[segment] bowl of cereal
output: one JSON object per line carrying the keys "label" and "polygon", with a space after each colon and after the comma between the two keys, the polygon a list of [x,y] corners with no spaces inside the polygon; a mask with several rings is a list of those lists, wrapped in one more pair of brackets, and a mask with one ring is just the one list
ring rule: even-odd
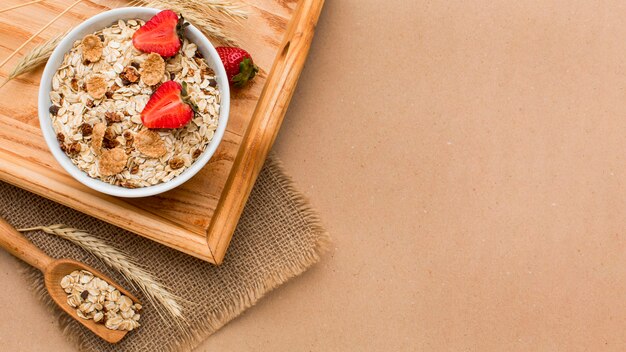
{"label": "bowl of cereal", "polygon": [[120,197],[142,197],[154,195],[170,190],[186,182],[203,168],[215,152],[223,136],[229,116],[230,95],[228,79],[223,65],[215,48],[203,34],[172,11],[147,8],[120,8],[101,13],[87,20],[69,32],[52,53],[43,73],[39,90],[38,106],[40,125],[47,144],[55,158],[66,171],[81,183],[99,192]]}

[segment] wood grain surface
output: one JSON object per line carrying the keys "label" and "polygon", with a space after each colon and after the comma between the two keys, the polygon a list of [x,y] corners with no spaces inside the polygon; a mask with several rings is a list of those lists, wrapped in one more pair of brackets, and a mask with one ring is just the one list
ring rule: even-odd
{"label": "wood grain surface", "polygon": [[[0,179],[41,195],[181,251],[213,263],[221,263],[250,191],[277,133],[306,58],[323,0],[245,0],[250,17],[243,25],[232,25],[231,29],[240,45],[250,52],[261,69],[261,73],[247,88],[231,91],[231,113],[226,132],[217,151],[205,168],[189,181],[176,189],[153,197],[138,199],[120,199],[95,192],[78,183],[60,167],[49,152],[41,135],[37,114],[37,93],[41,69],[17,78],[0,89]],[[62,0],[31,5],[0,14],[0,58],[7,57],[34,33],[74,1]],[[101,1],[85,1],[75,7],[22,50],[22,55],[34,46],[123,1]],[[21,54],[0,69],[0,76],[6,77]],[[19,4],[18,0],[8,0],[7,6]]]}

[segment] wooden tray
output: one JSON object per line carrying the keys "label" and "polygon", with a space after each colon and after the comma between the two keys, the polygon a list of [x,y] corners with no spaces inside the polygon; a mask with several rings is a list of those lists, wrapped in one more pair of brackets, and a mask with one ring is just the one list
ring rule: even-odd
{"label": "wooden tray", "polygon": [[[324,0],[239,0],[249,5],[251,16],[238,31],[237,38],[240,44],[250,52],[262,71],[253,84],[241,90],[232,92],[230,120],[222,142],[209,164],[197,175],[179,188],[158,196],[140,199],[122,199],[104,195],[91,190],[76,181],[60,167],[49,152],[41,135],[37,115],[37,92],[41,70],[22,76],[0,88],[0,179],[138,234],[212,263],[221,263],[250,192],[277,134],[306,58]],[[0,60],[5,57],[75,0],[43,2],[0,14]],[[108,4],[124,3],[109,0],[91,1],[85,0],[57,21],[21,53],[25,53],[33,46],[70,28],[95,14],[109,9]],[[0,76],[5,77],[17,61],[17,57],[0,69]],[[2,8],[17,4],[22,0],[2,0]]]}

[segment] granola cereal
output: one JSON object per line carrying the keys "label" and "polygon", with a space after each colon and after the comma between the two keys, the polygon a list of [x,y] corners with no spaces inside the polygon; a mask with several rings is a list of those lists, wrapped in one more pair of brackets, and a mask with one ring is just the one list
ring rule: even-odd
{"label": "granola cereal", "polygon": [[122,119],[119,113],[113,112],[109,112],[105,113],[105,119],[108,125],[118,122],[121,122],[122,120]]}
{"label": "granola cereal", "polygon": [[138,71],[135,67],[131,66],[126,66],[120,75],[123,84],[126,85],[133,83],[135,83],[139,80],[140,76],[139,72]]}
{"label": "granola cereal", "polygon": [[[121,20],[112,25],[76,41],[53,77],[52,85],[50,115],[55,131],[59,137],[59,146],[70,158],[77,167],[92,177],[114,185],[136,188],[149,186],[169,181],[184,172],[201,154],[212,139],[218,123],[220,107],[220,93],[215,74],[208,66],[204,58],[197,55],[198,47],[184,38],[180,53],[165,59],[154,53],[144,53],[133,47],[132,36],[145,22],[138,20]],[[195,114],[189,123],[178,129],[148,129],[142,124],[141,113],[157,86],[171,80],[185,84],[190,104],[194,105]]]}
{"label": "granola cereal", "polygon": [[73,142],[67,146],[67,153],[71,155],[77,155],[79,152],[80,154],[81,148],[82,148],[80,144],[76,142]]}
{"label": "granola cereal", "polygon": [[185,163],[183,159],[179,157],[175,157],[171,159],[170,158],[169,164],[172,169],[178,169],[184,166]]}
{"label": "granola cereal", "polygon": [[91,135],[93,131],[93,127],[89,124],[88,123],[84,123],[80,126],[80,130],[83,136],[86,137],[90,136]]}
{"label": "granola cereal", "polygon": [[102,147],[106,149],[111,149],[117,147],[119,143],[114,127],[108,126],[105,130],[102,143]]}

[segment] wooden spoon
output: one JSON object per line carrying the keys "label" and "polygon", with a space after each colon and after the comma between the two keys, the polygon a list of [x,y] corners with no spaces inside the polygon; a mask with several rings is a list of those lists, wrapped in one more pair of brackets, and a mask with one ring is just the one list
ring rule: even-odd
{"label": "wooden spoon", "polygon": [[67,302],[67,294],[60,284],[62,278],[76,270],[85,270],[91,272],[95,276],[104,280],[119,290],[122,294],[127,296],[135,303],[139,303],[138,299],[99,271],[84,264],[70,259],[55,259],[50,257],[29,241],[23,236],[13,227],[0,217],[0,247],[5,248],[8,252],[40,270],[44,275],[45,285],[50,295],[59,307],[83,325],[100,337],[110,343],[117,343],[126,335],[127,331],[119,330],[111,330],[105,327],[105,325],[96,323],[94,321],[81,318],[76,314],[76,309],[71,307]]}

